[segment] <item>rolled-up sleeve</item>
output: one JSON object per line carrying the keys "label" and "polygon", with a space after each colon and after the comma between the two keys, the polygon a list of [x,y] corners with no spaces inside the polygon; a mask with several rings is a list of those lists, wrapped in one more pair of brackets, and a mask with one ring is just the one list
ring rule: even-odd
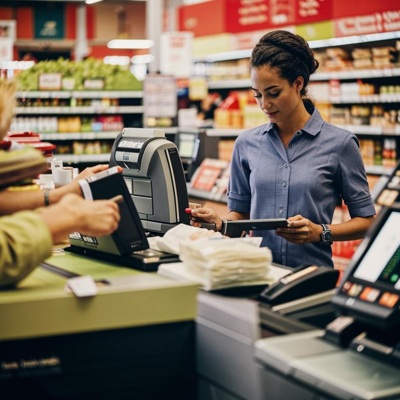
{"label": "rolled-up sleeve", "polygon": [[26,277],[29,274],[45,259],[50,256],[52,248],[52,238],[50,232],[44,222],[36,212],[32,211],[22,211],[9,216],[0,217],[0,286],[4,286],[14,284]]}
{"label": "rolled-up sleeve", "polygon": [[357,139],[353,136],[349,136],[339,156],[339,171],[340,177],[339,181],[342,185],[341,192],[343,195],[343,199],[348,208],[349,213],[351,217],[368,217],[376,214],[375,210],[369,189],[368,182],[366,178],[364,166],[359,149]]}
{"label": "rolled-up sleeve", "polygon": [[250,213],[251,203],[250,174],[248,167],[246,145],[244,135],[237,138],[235,143],[232,156],[230,181],[229,182],[227,195],[228,199],[228,209],[245,213]]}

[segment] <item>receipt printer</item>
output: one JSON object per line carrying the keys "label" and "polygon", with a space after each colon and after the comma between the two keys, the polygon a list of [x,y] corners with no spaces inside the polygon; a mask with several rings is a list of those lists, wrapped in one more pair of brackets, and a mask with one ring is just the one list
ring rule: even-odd
{"label": "receipt printer", "polygon": [[162,235],[171,228],[180,223],[189,224],[189,216],[184,212],[188,205],[188,199],[186,183],[182,163],[176,146],[173,142],[166,140],[165,133],[162,129],[138,128],[124,128],[122,132],[116,137],[112,149],[109,167],[117,165],[123,168],[123,175],[145,230],[149,232]]}

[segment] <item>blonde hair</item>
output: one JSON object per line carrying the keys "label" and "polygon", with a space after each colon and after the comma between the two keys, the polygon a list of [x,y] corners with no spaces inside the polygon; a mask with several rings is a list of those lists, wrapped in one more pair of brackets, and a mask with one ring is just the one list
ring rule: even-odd
{"label": "blonde hair", "polygon": [[4,138],[4,136],[8,133],[14,113],[16,105],[16,86],[15,81],[3,79],[0,79],[0,139]]}

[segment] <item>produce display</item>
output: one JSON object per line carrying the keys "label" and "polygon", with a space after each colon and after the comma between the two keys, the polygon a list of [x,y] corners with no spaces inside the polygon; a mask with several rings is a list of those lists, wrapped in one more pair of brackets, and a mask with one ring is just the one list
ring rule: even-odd
{"label": "produce display", "polygon": [[72,61],[61,58],[57,60],[40,61],[30,68],[21,72],[16,76],[20,91],[31,91],[40,90],[39,81],[41,74],[61,74],[62,82],[62,87],[59,89],[78,90],[82,90],[93,89],[87,85],[88,81],[103,81],[101,90],[142,90],[142,84],[129,70],[117,65],[106,64],[100,60],[91,58],[81,61]]}

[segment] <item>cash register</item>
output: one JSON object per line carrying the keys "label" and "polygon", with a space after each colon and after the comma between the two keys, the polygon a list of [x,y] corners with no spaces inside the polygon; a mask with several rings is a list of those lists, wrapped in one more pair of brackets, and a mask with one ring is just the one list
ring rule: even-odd
{"label": "cash register", "polygon": [[161,129],[139,128],[124,128],[116,138],[113,145],[110,158],[110,167],[119,166],[123,168],[123,176],[136,208],[145,231],[158,235],[162,235],[172,228],[180,223],[189,224],[189,216],[184,212],[188,205],[188,196],[184,171],[178,150],[174,143],[166,139],[165,132]]}
{"label": "cash register", "polygon": [[265,394],[270,399],[286,398],[321,399],[400,399],[400,203],[396,202],[389,207],[383,207],[352,259],[332,299],[332,304],[338,316],[323,329],[309,331],[257,340],[255,344],[255,357],[259,365]]}

